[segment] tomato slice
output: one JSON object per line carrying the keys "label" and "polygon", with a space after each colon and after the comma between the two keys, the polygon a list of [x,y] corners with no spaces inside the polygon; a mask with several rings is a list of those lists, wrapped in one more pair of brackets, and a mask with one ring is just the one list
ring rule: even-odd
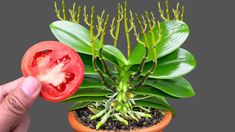
{"label": "tomato slice", "polygon": [[46,100],[52,102],[59,102],[73,95],[77,90],[81,84],[84,78],[84,65],[81,59],[76,51],[69,47],[59,42],[53,41],[45,41],[36,44],[30,48],[28,50],[25,54],[22,60],[21,67],[24,76],[33,76],[40,80],[42,84],[42,90],[40,96]]}

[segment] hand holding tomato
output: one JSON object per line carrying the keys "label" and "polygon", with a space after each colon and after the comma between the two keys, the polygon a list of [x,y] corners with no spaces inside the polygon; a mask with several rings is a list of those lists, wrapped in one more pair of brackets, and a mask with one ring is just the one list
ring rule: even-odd
{"label": "hand holding tomato", "polygon": [[28,131],[29,125],[29,117],[27,112],[39,94],[45,99],[52,102],[58,102],[63,100],[69,97],[75,93],[81,84],[83,80],[84,76],[84,66],[82,61],[78,54],[74,50],[67,46],[61,43],[54,41],[45,41],[35,45],[28,50],[25,54],[22,60],[22,66],[21,64],[22,71],[25,77],[23,77],[17,80],[1,86],[0,87],[0,132],[8,132],[12,131],[17,132],[24,132]]}
{"label": "hand holding tomato", "polygon": [[76,51],[69,47],[59,42],[55,41],[45,41],[37,44],[31,47],[25,54],[22,60],[22,66],[21,64],[22,71],[24,76],[33,76],[37,78],[42,84],[42,90],[40,96],[48,101],[53,102],[58,102],[62,101],[71,96],[75,93],[81,84],[83,80],[84,76],[84,65],[81,59]]}
{"label": "hand holding tomato", "polygon": [[30,120],[29,119],[28,113],[27,113],[29,108],[31,107],[36,98],[39,94],[41,89],[41,85],[40,83],[36,78],[32,77],[29,77],[25,78],[21,78],[15,81],[8,83],[4,85],[0,86],[0,132],[27,132],[29,127]]}

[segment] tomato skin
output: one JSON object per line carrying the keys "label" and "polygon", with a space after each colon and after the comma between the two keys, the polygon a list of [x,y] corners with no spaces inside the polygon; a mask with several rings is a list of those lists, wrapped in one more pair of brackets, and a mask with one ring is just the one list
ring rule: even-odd
{"label": "tomato skin", "polygon": [[60,42],[54,41],[45,41],[38,43],[28,49],[24,56],[22,60],[21,67],[22,72],[24,76],[33,76],[40,80],[42,84],[42,89],[40,95],[42,98],[50,102],[58,102],[62,101],[71,96],[77,91],[82,82],[84,78],[84,65],[81,59],[76,51]]}

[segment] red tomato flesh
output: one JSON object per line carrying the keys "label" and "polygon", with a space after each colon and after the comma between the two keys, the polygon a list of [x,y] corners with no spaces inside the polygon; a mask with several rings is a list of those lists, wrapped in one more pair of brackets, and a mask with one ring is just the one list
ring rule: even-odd
{"label": "red tomato flesh", "polygon": [[36,44],[30,48],[28,50],[25,54],[22,60],[21,67],[24,76],[33,76],[40,80],[42,84],[42,88],[40,96],[48,101],[53,102],[58,102],[62,101],[71,96],[75,93],[81,84],[84,78],[84,65],[81,59],[76,51],[69,47],[59,42],[55,41],[45,41]]}

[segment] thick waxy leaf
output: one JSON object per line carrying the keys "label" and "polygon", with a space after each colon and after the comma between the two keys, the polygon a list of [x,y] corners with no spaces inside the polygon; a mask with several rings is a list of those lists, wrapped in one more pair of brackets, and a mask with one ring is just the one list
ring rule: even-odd
{"label": "thick waxy leaf", "polygon": [[195,93],[190,83],[185,79],[181,77],[179,78],[168,80],[163,80],[149,79],[145,81],[145,85],[148,85],[153,87],[164,92],[169,95],[178,98],[186,98],[191,97],[195,95]]}
{"label": "thick waxy leaf", "polygon": [[116,61],[117,59],[119,65],[122,66],[127,64],[128,63],[126,58],[120,50],[115,47],[111,45],[105,45],[104,48],[103,56],[105,57],[109,57],[111,55],[114,57],[116,57]]}
{"label": "thick waxy leaf", "polygon": [[69,110],[72,110],[70,111],[74,110],[84,108],[88,106],[91,102],[76,102],[76,103],[71,106],[70,106]]}
{"label": "thick waxy leaf", "polygon": [[140,106],[154,108],[154,109],[163,110],[168,110],[168,108],[159,104],[153,103],[154,102],[140,101],[136,101],[136,104]]}
{"label": "thick waxy leaf", "polygon": [[144,101],[151,102],[165,106],[169,106],[169,104],[165,98],[164,97],[156,96],[152,96],[154,97],[150,97],[143,100]]}
{"label": "thick waxy leaf", "polygon": [[[90,54],[92,53],[91,51],[90,38],[89,31],[81,25],[77,24],[67,21],[55,21],[57,22],[53,22],[50,26],[52,32],[58,40],[70,46],[75,50],[80,53]],[[98,48],[98,45],[97,46]]]}
{"label": "thick waxy leaf", "polygon": [[[107,89],[107,87],[103,84],[102,83],[100,78],[99,75],[95,74],[91,74],[93,75],[85,75],[84,79],[80,87],[80,89],[92,88]],[[110,79],[106,77],[105,76],[106,81],[111,85],[115,85],[113,81]]]}
{"label": "thick waxy leaf", "polygon": [[87,88],[85,89],[80,89],[72,96],[70,98],[82,97],[87,96],[92,96],[90,97],[95,96],[107,96],[111,94],[112,94],[112,92],[105,89],[97,88]]}
{"label": "thick waxy leaf", "polygon": [[173,109],[170,107],[166,99],[162,97],[156,96],[152,97],[150,97],[142,100],[138,100],[137,99],[136,104],[141,106],[148,107],[161,110],[169,110],[173,112],[174,113]]}
{"label": "thick waxy leaf", "polygon": [[[90,36],[89,32],[86,28],[79,24],[77,24],[67,21],[55,21],[57,22],[53,22],[50,26],[52,32],[57,39],[61,42],[68,45],[78,52],[81,53],[92,55],[91,44],[90,40]],[[110,62],[117,65],[123,65],[127,63],[127,61],[121,51],[114,47],[110,45],[109,46],[105,45],[103,52],[104,52],[104,58]],[[95,42],[95,46],[97,54],[98,54],[99,44],[100,46],[99,40],[96,40]]]}
{"label": "thick waxy leaf", "polygon": [[96,74],[98,73],[94,70],[93,66],[87,65],[85,65],[85,74],[87,75],[92,74]]}
{"label": "thick waxy leaf", "polygon": [[104,87],[104,86],[100,80],[97,75],[89,75],[91,76],[85,75],[84,79],[80,87],[80,89],[83,88],[91,88],[96,87],[97,88]]}
{"label": "thick waxy leaf", "polygon": [[142,86],[138,88],[137,88],[131,92],[135,93],[135,95],[141,95],[152,96],[156,96],[169,97],[173,97],[169,95],[162,91],[155,88],[151,86],[143,85],[145,86]]}
{"label": "thick waxy leaf", "polygon": [[[160,58],[172,52],[178,48],[184,43],[187,38],[189,34],[189,27],[184,22],[180,21],[165,21],[161,23],[162,34],[162,38],[156,49],[158,58]],[[145,54],[145,49],[143,45],[141,44],[137,44],[133,50],[131,55],[129,59],[128,60],[128,64],[131,65],[136,64],[140,64],[142,59]],[[148,32],[147,35],[149,46],[149,55],[148,57],[149,61],[153,59],[152,49],[152,45],[151,36],[150,32]],[[157,36],[158,30],[157,32],[157,27],[155,27],[154,32],[157,39],[158,34]],[[144,38],[141,39],[144,40]]]}
{"label": "thick waxy leaf", "polygon": [[150,77],[154,78],[163,79],[170,79],[179,77],[185,75],[193,70],[196,66],[196,61],[194,57],[191,53],[184,49],[181,48],[166,56],[159,59],[158,62],[158,66],[154,72]]}
{"label": "thick waxy leaf", "polygon": [[[177,50],[168,55],[158,59],[158,64],[156,70],[150,76],[150,78],[163,79],[171,79],[180,77],[192,71],[196,66],[196,61],[194,57],[191,53],[184,49],[181,48]],[[141,75],[145,75],[151,67],[152,66],[152,62],[149,62],[145,64],[144,70]],[[139,65],[136,65],[131,68],[132,71],[137,71]]]}
{"label": "thick waxy leaf", "polygon": [[62,102],[100,102],[106,99],[108,99],[104,96],[88,96],[84,97],[80,97],[74,98],[70,98]]}
{"label": "thick waxy leaf", "polygon": [[[79,53],[79,55],[81,58],[84,64],[85,68],[85,73],[86,75],[93,74],[97,74],[97,73],[94,69],[92,63],[92,56],[87,54]],[[97,59],[96,63],[100,69],[103,69],[101,62],[98,60]]]}

